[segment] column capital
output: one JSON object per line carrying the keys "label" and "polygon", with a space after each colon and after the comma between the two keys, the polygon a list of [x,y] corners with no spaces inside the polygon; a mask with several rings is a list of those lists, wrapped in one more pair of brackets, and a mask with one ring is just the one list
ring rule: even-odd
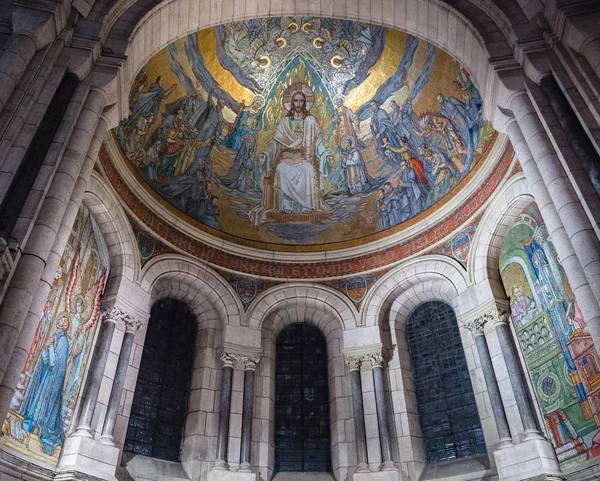
{"label": "column capital", "polygon": [[359,370],[363,364],[369,363],[372,367],[383,367],[384,363],[389,360],[389,353],[384,348],[382,344],[378,343],[365,346],[360,346],[342,349],[343,354],[350,371]]}
{"label": "column capital", "polygon": [[244,369],[247,371],[255,371],[258,364],[260,360],[260,356],[253,357],[245,355],[241,355],[237,357],[244,365]]}
{"label": "column capital", "polygon": [[509,316],[508,312],[500,308],[493,308],[483,315],[488,321],[492,322],[494,326],[503,325],[508,325],[509,321]]}
{"label": "column capital", "polygon": [[465,328],[469,330],[474,337],[483,335],[484,327],[488,321],[488,317],[484,314],[484,315],[477,317],[465,322],[464,323]]}
{"label": "column capital", "polygon": [[380,353],[371,353],[364,356],[365,361],[369,361],[373,369],[374,368],[383,368],[385,360],[384,359],[383,355]]}
{"label": "column capital", "polygon": [[345,355],[345,361],[348,367],[350,372],[355,371],[359,371],[361,367],[363,361],[362,357],[353,356],[349,356]]}
{"label": "column capital", "polygon": [[114,305],[110,306],[102,307],[102,318],[103,322],[111,322],[115,324],[122,322],[125,326],[125,331],[137,331],[142,324],[141,321],[120,307]]}
{"label": "column capital", "polygon": [[142,325],[142,322],[138,319],[132,316],[128,315],[126,315],[123,319],[123,321],[125,325],[125,332],[128,333],[136,333]]}
{"label": "column capital", "polygon": [[233,353],[229,353],[225,352],[220,356],[221,363],[223,368],[229,367],[233,368],[233,367],[235,363],[239,358],[239,356]]}

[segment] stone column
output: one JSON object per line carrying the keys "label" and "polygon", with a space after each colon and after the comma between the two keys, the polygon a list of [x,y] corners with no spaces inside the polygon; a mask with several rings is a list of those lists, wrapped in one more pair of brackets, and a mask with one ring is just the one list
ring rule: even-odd
{"label": "stone column", "polygon": [[383,373],[384,360],[382,354],[372,354],[367,356],[371,364],[373,373],[376,404],[382,459],[381,470],[386,471],[397,470],[391,458],[391,442],[388,423],[387,408],[385,398],[385,389]]}
{"label": "stone column", "polygon": [[515,119],[507,125],[506,130],[527,179],[529,189],[533,196],[540,210],[543,219],[549,232],[551,240],[555,247],[572,289],[579,306],[588,325],[589,332],[597,346],[600,341],[600,308],[569,238],[548,191],[547,187],[542,177],[519,125]]}
{"label": "stone column", "polygon": [[[517,121],[533,157],[556,210],[593,293],[596,303],[600,302],[600,242],[568,177],[547,135],[527,92],[518,92],[511,98],[510,107]],[[590,326],[589,330],[595,342],[600,342],[600,326]]]}
{"label": "stone column", "polygon": [[494,309],[484,315],[485,319],[493,322],[498,338],[501,350],[505,363],[521,419],[524,427],[525,439],[543,439],[540,434],[530,402],[525,385],[522,378],[520,366],[513,345],[508,323],[508,316]]}
{"label": "stone column", "polygon": [[251,472],[251,453],[252,431],[253,406],[254,390],[254,379],[256,367],[260,358],[252,358],[244,356],[242,359],[245,369],[243,403],[242,423],[241,444],[240,465],[239,472]]}
{"label": "stone column", "polygon": [[82,401],[78,417],[77,427],[72,436],[81,436],[93,438],[93,433],[91,427],[98,397],[110,349],[112,339],[116,324],[120,319],[124,322],[129,322],[130,316],[117,307],[112,307],[103,311],[102,320],[96,346],[94,350],[90,364],[90,368],[82,397]]}
{"label": "stone column", "polygon": [[498,384],[484,332],[484,327],[487,321],[487,316],[481,316],[465,323],[465,326],[473,335],[477,349],[494,417],[495,422],[500,440],[499,445],[500,449],[513,445],[512,439]]}
{"label": "stone column", "polygon": [[111,446],[115,446],[113,435],[121,398],[121,395],[123,390],[132,349],[136,333],[141,326],[141,322],[133,317],[127,316],[123,319],[125,326],[125,332],[120,351],[119,357],[113,382],[110,395],[101,435],[100,443]]}
{"label": "stone column", "polygon": [[370,472],[368,465],[365,425],[360,369],[362,362],[362,358],[358,357],[352,357],[346,356],[346,363],[349,369],[350,377],[355,434],[355,438],[357,457],[357,473],[365,473]]}
{"label": "stone column", "polygon": [[[0,307],[0,350],[3,354],[0,358],[0,376],[4,379],[13,352],[38,286],[47,259],[53,246],[71,196],[107,99],[102,91],[93,89],[89,94],[69,141],[66,150],[44,200],[36,221]],[[3,397],[0,415],[6,415],[9,403]]]}
{"label": "stone column", "polygon": [[588,61],[598,77],[600,79],[600,37],[596,36],[583,45],[582,44],[581,52]]}
{"label": "stone column", "polygon": [[[56,37],[58,27],[63,28],[56,23],[57,18],[53,13],[34,8],[30,9],[19,6],[13,6],[12,15],[12,26],[13,34],[4,52],[0,57],[0,113],[9,99],[15,87],[23,75],[36,52],[46,46]],[[58,19],[63,15],[59,14]],[[63,14],[65,19],[68,16]]]}
{"label": "stone column", "polygon": [[237,358],[236,356],[225,352],[221,357],[221,361],[223,366],[220,405],[220,411],[217,438],[216,459],[213,470],[229,470],[229,466],[227,462],[227,455],[229,432],[229,427],[231,400],[233,370],[233,366]]}
{"label": "stone column", "polygon": [[0,59],[0,113],[8,101],[15,87],[21,78],[37,50],[37,46],[34,38],[30,35],[23,33],[19,33],[12,36],[6,49]]}

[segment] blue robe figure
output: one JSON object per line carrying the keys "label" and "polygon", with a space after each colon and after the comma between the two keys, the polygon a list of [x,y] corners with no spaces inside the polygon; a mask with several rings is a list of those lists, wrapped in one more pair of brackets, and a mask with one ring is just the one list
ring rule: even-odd
{"label": "blue robe figure", "polygon": [[425,201],[427,197],[427,190],[424,186],[413,168],[410,167],[408,162],[404,160],[401,162],[402,186],[398,188],[400,190],[403,197],[402,206],[402,222],[419,214],[423,209]]}
{"label": "blue robe figure", "polygon": [[57,330],[51,343],[41,351],[34,372],[27,394],[20,412],[23,418],[22,427],[27,433],[32,433],[38,425],[39,429],[39,439],[46,454],[51,455],[57,446],[61,446],[64,440],[62,408],[63,389],[66,375],[66,370],[69,353],[69,342],[67,338],[67,332],[69,328],[69,318],[63,317],[57,323]]}
{"label": "blue robe figure", "polygon": [[254,165],[253,157],[254,153],[255,137],[250,134],[246,134],[242,142],[232,165],[225,176],[220,176],[219,179],[223,185],[241,192],[246,192],[247,188],[247,172],[250,172]]}
{"label": "blue robe figure", "polygon": [[394,189],[389,182],[386,182],[379,192],[380,197],[377,202],[377,207],[379,219],[379,228],[382,230],[395,226],[402,222],[403,213],[402,212],[402,197],[397,189]]}
{"label": "blue robe figure", "polygon": [[132,113],[125,123],[128,125],[136,121],[139,117],[143,117],[152,114],[155,121],[158,117],[159,108],[163,100],[171,94],[178,85],[173,85],[167,91],[163,87],[163,79],[160,75],[153,84],[149,88],[147,92],[139,93],[138,99],[132,108]]}
{"label": "blue robe figure", "polygon": [[384,141],[386,138],[390,145],[396,147],[400,147],[401,141],[399,134],[394,128],[393,124],[386,111],[379,107],[377,103],[373,101],[370,105],[372,110],[371,119],[371,131],[376,150],[381,159],[385,158],[385,149]]}

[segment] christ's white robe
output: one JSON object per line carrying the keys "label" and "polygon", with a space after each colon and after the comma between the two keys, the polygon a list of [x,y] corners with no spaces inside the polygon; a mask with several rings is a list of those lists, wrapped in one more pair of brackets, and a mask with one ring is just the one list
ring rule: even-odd
{"label": "christ's white robe", "polygon": [[274,198],[268,194],[269,186],[263,186],[263,198],[261,204],[252,210],[249,214],[250,219],[255,226],[265,221],[268,211],[304,213],[309,211],[316,212],[328,211],[332,209],[323,201],[322,194],[324,173],[327,169],[327,158],[330,154],[324,145],[319,127],[315,118],[308,114],[303,121],[302,132],[298,133],[294,132],[294,123],[291,118],[285,118],[279,124],[271,141],[263,152],[266,158],[266,165],[271,166],[268,177],[272,177],[273,186],[278,194]]}

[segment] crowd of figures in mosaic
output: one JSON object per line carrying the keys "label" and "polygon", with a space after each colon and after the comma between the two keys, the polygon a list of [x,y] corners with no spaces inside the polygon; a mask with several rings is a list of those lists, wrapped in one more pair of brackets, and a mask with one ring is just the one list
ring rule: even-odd
{"label": "crowd of figures in mosaic", "polygon": [[348,21],[313,18],[270,18],[229,24],[201,31],[173,43],[153,57],[138,74],[130,93],[130,114],[115,130],[126,158],[154,191],[179,211],[209,227],[244,238],[280,243],[324,243],[358,238],[391,228],[411,219],[444,197],[466,176],[485,151],[494,131],[481,117],[482,100],[468,73],[445,53],[414,37],[391,29]]}
{"label": "crowd of figures in mosaic", "polygon": [[502,250],[500,260],[501,276],[511,303],[511,316],[549,438],[554,446],[558,460],[564,466],[574,465],[600,454],[600,400],[598,393],[600,386],[600,360],[582,315],[536,205],[532,204],[522,213],[509,232]]}
{"label": "crowd of figures in mosaic", "polygon": [[61,448],[71,426],[88,359],[100,317],[100,299],[105,287],[110,265],[108,250],[97,225],[88,209],[82,206],[77,216],[47,300],[12,401],[8,415],[2,427],[3,437],[2,442],[15,449],[54,465],[58,462]]}

